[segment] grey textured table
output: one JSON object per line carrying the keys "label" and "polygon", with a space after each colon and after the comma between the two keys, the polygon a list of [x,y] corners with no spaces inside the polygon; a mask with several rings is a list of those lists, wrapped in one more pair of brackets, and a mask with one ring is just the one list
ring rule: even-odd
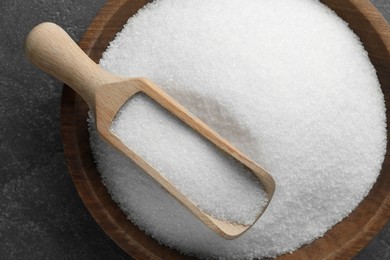
{"label": "grey textured table", "polygon": [[[91,217],[81,201],[67,172],[59,130],[61,83],[42,73],[26,62],[22,52],[23,39],[31,28],[42,21],[53,21],[62,26],[74,39],[79,39],[98,10],[103,6],[105,0],[0,0],[0,142],[0,259],[127,259],[127,255],[109,239]],[[388,224],[377,236],[355,259],[390,259],[390,224]],[[390,22],[390,3],[386,0],[373,0],[375,4]]]}

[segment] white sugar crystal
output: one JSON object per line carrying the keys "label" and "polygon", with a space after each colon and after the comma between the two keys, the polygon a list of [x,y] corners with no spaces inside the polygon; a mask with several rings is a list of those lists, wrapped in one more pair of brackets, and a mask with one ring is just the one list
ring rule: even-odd
{"label": "white sugar crystal", "polygon": [[263,210],[267,196],[260,183],[250,170],[231,157],[223,153],[212,144],[198,134],[151,99],[139,93],[129,100],[120,111],[113,122],[111,131],[128,147],[152,166],[205,212],[217,218],[244,224],[252,224]]}
{"label": "white sugar crystal", "polygon": [[132,221],[161,243],[175,248],[184,253],[206,258],[235,259],[248,259],[274,256],[291,251],[319,236],[350,213],[366,195],[379,174],[386,147],[386,129],[384,99],[374,70],[360,42],[343,21],[316,0],[159,0],[149,5],[132,18],[111,44],[101,60],[102,67],[117,74],[150,78],[189,110],[269,171],[276,180],[277,190],[269,207],[261,219],[244,235],[232,241],[224,240],[203,225],[132,162],[99,139],[91,123],[91,143],[102,179],[113,197]]}

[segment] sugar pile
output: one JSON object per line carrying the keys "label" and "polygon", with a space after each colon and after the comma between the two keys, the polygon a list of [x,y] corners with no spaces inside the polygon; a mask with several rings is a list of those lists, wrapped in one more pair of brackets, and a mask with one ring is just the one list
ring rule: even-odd
{"label": "sugar pile", "polygon": [[260,183],[250,170],[231,157],[223,153],[212,144],[151,99],[144,95],[138,94],[128,101],[119,112],[112,124],[111,130],[119,139],[158,171],[163,176],[205,212],[217,218],[244,224],[252,224],[263,209],[267,196]]}
{"label": "sugar pile", "polygon": [[149,5],[132,18],[106,51],[101,61],[103,67],[115,73],[128,76],[141,76],[149,78],[236,146],[271,172],[277,184],[277,190],[269,207],[261,219],[244,235],[232,241],[224,240],[204,226],[133,163],[100,140],[91,124],[91,143],[102,178],[111,194],[131,220],[161,243],[177,249],[182,252],[205,258],[248,259],[274,256],[290,251],[323,235],[325,231],[348,215],[366,195],[379,174],[386,147],[386,127],[384,101],[375,72],[360,42],[343,21],[317,0],[159,0]]}

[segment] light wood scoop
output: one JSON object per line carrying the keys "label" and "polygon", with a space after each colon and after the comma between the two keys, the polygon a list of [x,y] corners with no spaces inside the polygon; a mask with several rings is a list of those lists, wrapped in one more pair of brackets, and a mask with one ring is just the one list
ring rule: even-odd
{"label": "light wood scoop", "polygon": [[[207,226],[221,236],[227,239],[232,239],[238,237],[250,228],[264,212],[272,197],[275,189],[275,183],[273,179],[267,172],[215,132],[199,119],[193,115],[153,83],[145,78],[123,78],[109,73],[93,62],[60,27],[52,23],[42,23],[34,28],[26,38],[24,49],[26,55],[31,62],[41,69],[62,81],[74,89],[88,104],[95,117],[98,132],[106,141],[129,157],[169,192],[175,198]],[[267,194],[266,206],[262,208],[253,224],[249,225],[244,225],[214,218],[204,212],[156,170],[139,156],[121,142],[110,130],[111,124],[121,107],[135,94],[143,92],[201,135],[213,143],[222,150],[250,169],[258,178]]]}

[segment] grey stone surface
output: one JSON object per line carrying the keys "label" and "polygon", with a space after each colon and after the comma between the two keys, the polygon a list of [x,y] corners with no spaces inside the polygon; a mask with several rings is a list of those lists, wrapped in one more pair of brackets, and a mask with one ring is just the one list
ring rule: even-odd
{"label": "grey stone surface", "polygon": [[[79,39],[97,11],[104,4],[105,0],[0,0],[0,152],[0,259],[128,259],[127,255],[109,239],[94,221],[82,203],[67,172],[59,130],[61,83],[36,69],[25,61],[22,50],[24,37],[33,26],[44,21],[54,21],[66,29],[74,39]],[[383,230],[355,259],[390,259],[390,223]],[[390,3],[386,0],[373,1],[390,22]]]}
{"label": "grey stone surface", "polygon": [[127,259],[126,254],[109,239],[91,217],[81,201],[67,172],[60,135],[59,114],[60,100],[62,84],[33,67],[25,60],[22,50],[24,38],[30,29],[39,23],[45,21],[53,21],[64,27],[77,40],[105,1],[101,0],[55,0],[34,0],[30,1],[20,0],[0,0],[0,132],[0,259]]}

